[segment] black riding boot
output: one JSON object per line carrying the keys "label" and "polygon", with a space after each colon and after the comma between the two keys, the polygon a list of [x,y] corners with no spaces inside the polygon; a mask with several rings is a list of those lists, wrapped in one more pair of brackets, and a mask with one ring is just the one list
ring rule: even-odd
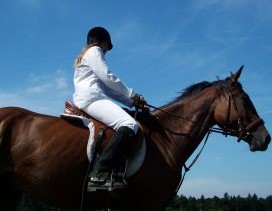
{"label": "black riding boot", "polygon": [[120,127],[116,132],[111,139],[103,152],[98,158],[90,175],[90,181],[88,184],[88,191],[91,192],[98,190],[105,190],[112,191],[112,190],[125,188],[127,184],[124,179],[123,174],[121,177],[119,170],[125,162],[127,158],[126,153],[127,155],[126,149],[129,147],[131,139],[134,137],[134,131],[127,127]]}

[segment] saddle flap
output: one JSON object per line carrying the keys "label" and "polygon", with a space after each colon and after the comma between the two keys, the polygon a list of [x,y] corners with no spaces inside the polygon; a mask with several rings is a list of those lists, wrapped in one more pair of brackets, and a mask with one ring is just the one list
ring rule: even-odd
{"label": "saddle flap", "polygon": [[[127,161],[128,161],[127,165],[127,169],[126,176],[130,176],[138,171],[144,160],[146,151],[146,144],[144,136],[143,129],[139,123],[139,129],[136,135],[131,140],[130,146],[125,151],[121,152],[124,153],[124,158],[126,157]],[[90,131],[90,136],[88,141],[87,152],[88,158],[90,162],[94,162],[93,159],[96,159],[97,154],[101,155],[111,139],[115,132],[112,129],[108,128],[103,128],[99,127],[99,123],[97,126],[97,122],[93,121],[94,124],[89,127]]]}

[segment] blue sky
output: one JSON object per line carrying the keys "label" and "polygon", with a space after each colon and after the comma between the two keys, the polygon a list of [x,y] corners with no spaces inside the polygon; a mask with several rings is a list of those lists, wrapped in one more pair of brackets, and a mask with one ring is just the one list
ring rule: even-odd
{"label": "blue sky", "polygon": [[[73,61],[85,43],[86,35],[89,29],[95,26],[104,26],[111,32],[114,48],[107,56],[107,60],[113,72],[122,79],[125,83],[144,95],[148,102],[155,106],[161,106],[173,99],[177,94],[189,85],[205,80],[210,81],[216,80],[216,76],[224,78],[244,64],[245,68],[240,80],[266,124],[267,129],[271,132],[272,126],[271,66],[272,44],[272,2],[268,0],[175,0],[167,1],[159,0],[153,1],[145,0],[132,1],[126,0],[102,1],[80,0],[82,1],[64,0],[47,1],[43,0],[1,0],[0,5],[0,25],[1,29],[0,40],[0,54],[1,58],[0,67],[1,74],[0,81],[0,107],[7,106],[19,106],[42,113],[53,115],[58,115],[63,111],[64,101],[72,96],[73,90],[72,78],[73,74]],[[262,197],[272,194],[272,173],[271,164],[272,158],[271,149],[261,153],[251,153],[246,143],[237,143],[235,138],[212,134],[199,160],[193,168],[187,175],[183,185],[179,192],[187,196],[223,196],[226,191],[231,195],[247,196],[250,192]]]}

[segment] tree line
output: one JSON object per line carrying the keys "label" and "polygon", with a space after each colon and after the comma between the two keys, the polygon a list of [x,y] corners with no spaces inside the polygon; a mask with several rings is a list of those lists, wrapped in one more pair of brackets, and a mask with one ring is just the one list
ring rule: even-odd
{"label": "tree line", "polygon": [[200,198],[190,197],[186,197],[182,195],[176,197],[171,201],[165,211],[272,211],[272,195],[268,196],[265,198],[260,198],[255,194],[251,195],[249,193],[247,197],[235,196],[231,196],[225,192],[224,197],[218,198],[220,197],[215,196],[211,198],[206,198],[202,195]]}
{"label": "tree line", "polygon": [[[174,197],[174,199],[170,201],[166,208],[166,211],[272,211],[272,195],[268,196],[265,198],[258,197],[256,194],[251,195],[249,193],[247,197],[235,196],[231,196],[226,192],[222,198],[215,196],[211,198],[206,198],[202,195],[200,198],[190,197],[186,197],[182,195]],[[73,211],[71,210],[66,210],[49,206],[45,204],[35,201],[24,195],[17,210],[38,211]]]}

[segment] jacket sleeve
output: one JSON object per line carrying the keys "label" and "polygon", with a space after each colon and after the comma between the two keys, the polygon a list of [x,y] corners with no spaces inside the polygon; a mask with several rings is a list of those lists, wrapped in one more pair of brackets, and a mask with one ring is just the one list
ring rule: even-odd
{"label": "jacket sleeve", "polygon": [[108,89],[107,90],[107,94],[112,98],[115,100],[120,102],[130,107],[134,106],[133,105],[133,100],[131,99],[135,94],[132,88],[127,87],[121,80],[110,71],[106,63],[104,55],[101,48],[99,47],[92,47],[90,50],[89,59],[88,57],[89,63],[89,64],[94,73],[103,83]]}

